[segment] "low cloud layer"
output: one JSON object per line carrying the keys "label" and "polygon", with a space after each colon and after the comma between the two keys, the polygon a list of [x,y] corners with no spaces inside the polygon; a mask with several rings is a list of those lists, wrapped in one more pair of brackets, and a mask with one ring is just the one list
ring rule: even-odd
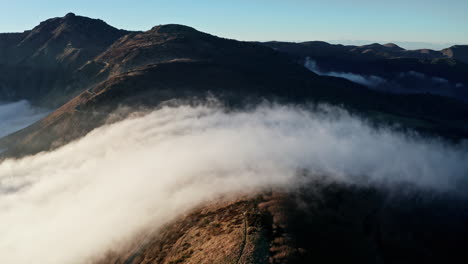
{"label": "low cloud layer", "polygon": [[[447,145],[436,140],[412,138],[386,129],[374,129],[359,119],[339,109],[326,107],[313,111],[283,106],[262,106],[247,112],[227,112],[216,106],[180,107],[168,107],[95,130],[82,139],[54,151],[16,160],[7,160],[0,163],[0,263],[32,264],[85,263],[92,257],[100,254],[148,226],[157,228],[195,205],[220,195],[278,187],[294,188],[319,175],[326,175],[329,180],[351,184],[380,186],[387,188],[403,183],[411,184],[421,189],[455,192],[463,188],[468,168],[467,147]],[[298,171],[310,171],[307,177],[299,176]]]}
{"label": "low cloud layer", "polygon": [[305,67],[311,71],[315,73],[320,75],[338,77],[346,79],[353,82],[373,88],[384,84],[386,81],[385,79],[378,76],[372,75],[361,75],[349,72],[322,71],[318,66],[316,62],[310,58],[306,58]]}
{"label": "low cloud layer", "polygon": [[47,110],[31,106],[29,102],[24,100],[16,102],[4,103],[0,103],[0,138],[21,129],[26,127],[39,120],[49,113]]}

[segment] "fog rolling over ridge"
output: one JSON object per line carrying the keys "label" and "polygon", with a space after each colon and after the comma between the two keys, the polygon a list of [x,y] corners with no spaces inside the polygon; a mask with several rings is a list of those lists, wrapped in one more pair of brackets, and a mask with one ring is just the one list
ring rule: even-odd
{"label": "fog rolling over ridge", "polygon": [[[228,112],[218,106],[181,106],[165,107],[146,114],[135,115],[121,122],[96,129],[83,138],[54,151],[16,160],[7,160],[0,163],[0,263],[85,263],[146,227],[158,228],[193,206],[221,195],[272,188],[283,188],[291,190],[320,175],[325,175],[328,180],[347,184],[369,185],[392,189],[401,183],[436,192],[457,192],[465,187],[468,155],[466,147],[446,144],[437,140],[414,138],[386,129],[376,129],[341,109],[322,106],[313,111],[288,106],[264,105],[248,111]],[[309,171],[306,176],[298,172]]]}
{"label": "fog rolling over ridge", "polygon": [[50,111],[32,106],[29,102],[25,100],[14,102],[0,102],[0,137],[5,136],[28,126],[46,116]]}

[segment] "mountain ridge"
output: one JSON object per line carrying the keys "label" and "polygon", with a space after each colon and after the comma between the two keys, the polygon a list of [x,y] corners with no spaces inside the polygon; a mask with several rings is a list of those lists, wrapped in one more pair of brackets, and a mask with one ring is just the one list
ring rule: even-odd
{"label": "mountain ridge", "polygon": [[[292,103],[322,102],[342,105],[380,120],[380,112],[391,113],[392,120],[425,119],[425,126],[413,128],[458,138],[468,134],[458,121],[468,117],[468,105],[430,95],[387,95],[341,78],[320,76],[308,70],[289,57],[288,53],[261,44],[220,38],[187,26],[170,24],[156,26],[146,32],[123,32],[109,26],[102,21],[69,14],[64,17],[48,20],[35,28],[34,36],[45,30],[47,37],[40,37],[36,48],[57,40],[52,33],[56,32],[59,39],[70,33],[64,34],[75,27],[67,28],[67,21],[77,21],[86,24],[98,25],[113,36],[98,45],[103,51],[95,56],[87,56],[85,63],[65,68],[58,67],[62,62],[53,59],[57,64],[52,68],[18,64],[11,66],[0,63],[0,67],[15,74],[5,75],[6,80],[0,79],[0,91],[16,93],[33,102],[57,108],[50,116],[32,126],[0,140],[0,146],[9,150],[3,155],[25,153],[31,154],[57,147],[82,136],[105,121],[107,115],[121,105],[154,107],[166,100],[175,99],[203,98],[210,94],[226,101],[227,105],[236,106],[246,101],[277,100]],[[331,45],[324,42],[310,42],[303,45],[313,46],[317,44],[327,47]],[[58,41],[59,53],[67,41]],[[32,77],[22,82],[25,71]],[[95,47],[89,43],[83,46],[84,50]],[[41,83],[40,88],[31,89],[34,83]],[[33,143],[34,138],[43,138],[39,143]],[[8,89],[9,82],[18,85]],[[108,113],[95,116],[89,113]],[[70,36],[81,36],[80,31]],[[343,45],[330,47],[341,49]],[[92,33],[88,39],[96,37]],[[413,126],[413,122],[408,122],[408,126]],[[103,29],[94,29],[99,33]],[[322,47],[320,52],[327,52]]]}

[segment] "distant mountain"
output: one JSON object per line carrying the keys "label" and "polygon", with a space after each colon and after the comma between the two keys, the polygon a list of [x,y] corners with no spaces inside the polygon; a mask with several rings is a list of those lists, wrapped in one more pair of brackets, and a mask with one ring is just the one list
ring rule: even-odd
{"label": "distant mountain", "polygon": [[273,48],[297,55],[302,53],[311,56],[324,56],[332,52],[337,55],[346,56],[351,56],[357,59],[369,59],[390,58],[394,59],[401,58],[434,59],[443,59],[448,58],[457,60],[461,62],[468,63],[467,53],[468,45],[457,45],[439,51],[427,49],[406,50],[393,43],[382,44],[376,43],[358,46],[352,45],[331,44],[321,41],[309,41],[307,42],[301,42],[297,43],[293,42],[265,42],[264,44]]}
{"label": "distant mountain", "polygon": [[[394,41],[395,44],[408,50],[426,49],[437,50],[441,50],[454,45],[458,45],[461,43],[447,42],[429,42],[407,41]],[[336,44],[351,45],[357,46],[366,45],[370,43],[374,43],[377,41],[369,40],[350,40],[342,39],[340,40],[332,40],[326,41],[332,44]],[[386,43],[384,42],[378,42],[381,43]]]}
{"label": "distant mountain", "polygon": [[276,50],[288,54],[300,64],[304,64],[307,59],[313,61],[316,73],[340,77],[346,77],[350,80],[356,80],[370,88],[391,93],[427,93],[445,96],[468,102],[468,66],[465,51],[468,46],[456,46],[440,51],[426,49],[416,50],[406,50],[392,43],[382,45],[377,43],[359,46],[352,46],[336,45],[318,41],[297,43],[281,42],[267,42],[263,44]]}

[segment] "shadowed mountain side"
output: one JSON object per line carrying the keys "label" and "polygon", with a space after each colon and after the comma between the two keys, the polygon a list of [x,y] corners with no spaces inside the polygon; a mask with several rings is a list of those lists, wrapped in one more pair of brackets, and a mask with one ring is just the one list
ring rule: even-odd
{"label": "shadowed mountain side", "polygon": [[[362,189],[333,185],[324,186],[313,185],[295,194],[279,192],[269,192],[206,204],[181,217],[158,232],[137,236],[130,245],[109,252],[94,263],[99,264],[118,264],[129,263],[136,264],[159,263],[311,263],[315,262],[338,263],[346,262],[357,263],[408,263],[422,261],[429,263],[436,263],[465,258],[463,245],[467,242],[466,237],[468,230],[463,223],[468,219],[466,212],[467,204],[456,199],[432,197],[428,198],[421,194],[415,195],[404,195],[398,198],[370,189]],[[444,232],[436,227],[444,225]],[[451,203],[451,207],[446,207],[446,203]]]}

